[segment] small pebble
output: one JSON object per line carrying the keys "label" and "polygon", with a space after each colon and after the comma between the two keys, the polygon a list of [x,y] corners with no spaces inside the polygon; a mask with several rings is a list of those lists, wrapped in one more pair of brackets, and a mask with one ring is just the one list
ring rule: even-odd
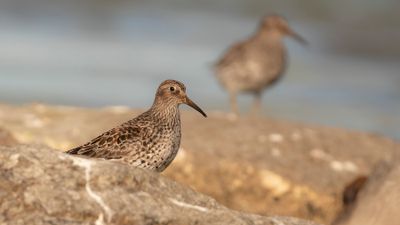
{"label": "small pebble", "polygon": [[332,160],[334,161],[331,161],[330,166],[333,170],[340,172],[342,172],[344,169],[343,164],[340,162],[336,160]]}
{"label": "small pebble", "polygon": [[279,143],[283,141],[284,139],[282,135],[277,133],[272,133],[274,134],[270,134],[269,137],[270,142],[275,143]]}
{"label": "small pebble", "polygon": [[294,141],[298,141],[302,139],[302,138],[301,134],[297,132],[293,132],[291,135],[291,139]]}
{"label": "small pebble", "polygon": [[271,155],[274,157],[280,157],[281,155],[281,151],[277,148],[272,148],[271,151]]}

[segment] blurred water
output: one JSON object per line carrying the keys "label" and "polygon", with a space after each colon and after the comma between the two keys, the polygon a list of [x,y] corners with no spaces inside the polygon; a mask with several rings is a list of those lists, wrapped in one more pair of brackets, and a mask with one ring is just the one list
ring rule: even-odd
{"label": "blurred water", "polygon": [[[128,12],[120,9],[109,21],[111,25],[105,30],[87,30],[83,27],[72,25],[81,19],[67,21],[60,27],[60,22],[30,23],[4,22],[0,23],[0,101],[14,103],[39,102],[96,107],[110,105],[126,105],[131,107],[146,108],[152,103],[155,90],[162,80],[171,78],[183,81],[187,86],[189,95],[200,105],[209,110],[228,110],[227,96],[219,86],[213,76],[210,66],[231,43],[247,36],[255,29],[257,19],[249,17],[241,17],[212,12],[164,11],[166,10],[147,11],[142,8],[134,9],[130,8]],[[389,58],[359,57],[336,54],[321,50],[324,42],[323,37],[335,33],[327,28],[326,24],[297,21],[290,21],[294,28],[309,40],[311,46],[303,47],[288,38],[287,42],[290,59],[290,66],[284,79],[276,86],[265,93],[263,101],[265,113],[271,116],[288,119],[376,132],[400,139],[400,65],[398,61]],[[244,95],[240,100],[242,111],[246,111],[252,100]]]}

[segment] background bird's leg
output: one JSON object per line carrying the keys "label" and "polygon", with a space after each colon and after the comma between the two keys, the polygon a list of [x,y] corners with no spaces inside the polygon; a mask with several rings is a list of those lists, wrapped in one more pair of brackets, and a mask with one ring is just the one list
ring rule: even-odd
{"label": "background bird's leg", "polygon": [[230,97],[231,113],[232,113],[236,116],[239,116],[238,106],[237,103],[237,98],[236,100],[237,95],[236,92],[231,92],[229,93]]}
{"label": "background bird's leg", "polygon": [[251,113],[252,114],[256,116],[260,115],[261,113],[261,111],[262,95],[260,91],[258,91],[254,93],[255,98],[254,99],[253,107]]}

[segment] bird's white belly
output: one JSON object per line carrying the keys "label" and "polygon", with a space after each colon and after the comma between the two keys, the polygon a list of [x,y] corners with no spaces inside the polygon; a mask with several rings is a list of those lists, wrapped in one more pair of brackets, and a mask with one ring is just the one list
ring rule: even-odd
{"label": "bird's white belly", "polygon": [[282,71],[283,63],[279,57],[275,57],[271,58],[258,56],[250,58],[244,61],[239,61],[235,62],[224,68],[219,71],[220,76],[219,78],[221,82],[227,88],[231,90],[244,91],[259,91],[263,89],[280,76]]}
{"label": "bird's white belly", "polygon": [[237,74],[242,77],[241,78],[242,82],[238,83],[239,89],[245,91],[255,91],[263,89],[266,86],[273,80],[277,78],[276,77],[280,75],[279,70],[278,68],[272,68],[275,66],[268,66],[265,64],[260,63],[255,60],[250,60],[244,65],[243,65],[245,68],[241,74]]}

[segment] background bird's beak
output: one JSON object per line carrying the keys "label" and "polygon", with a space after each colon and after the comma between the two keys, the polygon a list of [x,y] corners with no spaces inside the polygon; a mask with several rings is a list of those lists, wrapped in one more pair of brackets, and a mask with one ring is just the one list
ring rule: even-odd
{"label": "background bird's beak", "polygon": [[289,35],[299,42],[300,43],[304,45],[307,45],[308,43],[304,38],[297,33],[293,31],[293,30],[289,28],[288,32],[288,36]]}
{"label": "background bird's beak", "polygon": [[190,98],[186,96],[185,101],[185,103],[196,110],[200,113],[205,117],[207,117],[207,116],[200,107],[195,104]]}

